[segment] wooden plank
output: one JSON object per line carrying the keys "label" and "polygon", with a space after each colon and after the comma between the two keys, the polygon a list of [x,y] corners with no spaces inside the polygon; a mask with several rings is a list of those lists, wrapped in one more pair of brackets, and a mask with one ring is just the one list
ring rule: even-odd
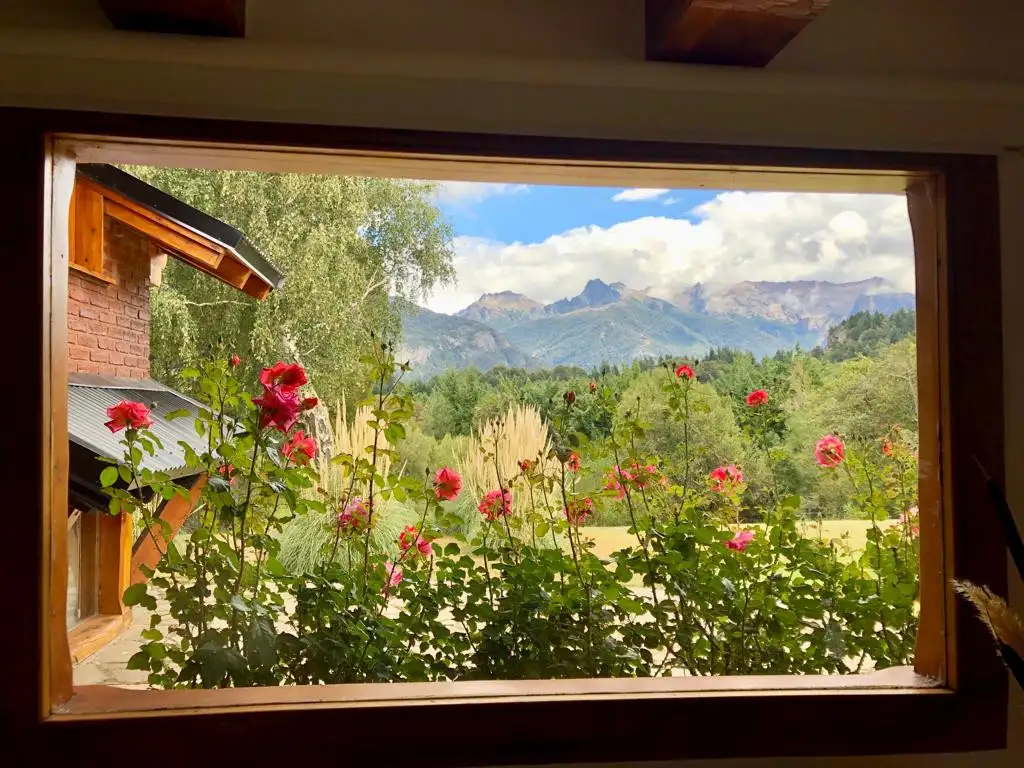
{"label": "wooden plank", "polygon": [[164,221],[153,214],[145,215],[109,198],[105,206],[106,214],[126,224],[142,233],[176,256],[191,263],[195,263],[209,269],[216,270],[224,254],[224,249],[220,247],[204,245],[166,225]]}
{"label": "wooden plank", "polygon": [[[50,173],[48,239],[44,262],[48,268],[47,303],[43,318],[46,331],[44,339],[44,385],[46,389],[46,408],[41,419],[47,441],[43,456],[46,468],[43,516],[49,535],[47,566],[48,590],[44,603],[48,619],[49,701],[51,706],[67,701],[73,693],[73,679],[67,633],[68,546],[67,529],[69,463],[67,382],[68,378],[67,340],[68,336],[68,268],[71,244],[70,208],[75,186],[75,160],[70,156],[53,152],[50,157]],[[83,200],[79,200],[77,208],[80,215]]]}
{"label": "wooden plank", "polygon": [[99,4],[115,28],[123,30],[172,34],[240,38],[245,36],[246,0],[99,0]]}
{"label": "wooden plank", "polygon": [[131,612],[115,615],[106,615],[98,614],[87,618],[70,630],[68,638],[72,662],[76,664],[87,658],[122,633],[130,624]]}
{"label": "wooden plank", "polygon": [[[141,583],[147,579],[141,569],[143,565],[153,570],[160,561],[160,550],[166,551],[165,537],[162,526],[154,523],[152,536],[148,531],[140,531],[131,556],[130,580],[132,584]],[[206,475],[201,475],[191,487],[187,498],[176,495],[165,504],[159,517],[171,526],[170,536],[166,538],[173,538],[189,515],[199,498],[206,481]],[[160,545],[159,550],[154,540],[154,534]]]}
{"label": "wooden plank", "polygon": [[243,289],[249,280],[253,275],[252,270],[242,263],[233,258],[231,254],[227,254],[221,262],[216,272],[216,276],[226,283],[239,289]]}
{"label": "wooden plank", "polygon": [[952,500],[942,479],[950,477],[948,463],[951,451],[942,442],[949,439],[948,334],[948,302],[946,295],[945,183],[941,177],[912,185],[907,191],[907,202],[915,252],[919,437],[920,615],[915,652],[915,670],[945,682],[949,677],[948,659],[954,656],[951,604],[954,600],[949,581],[952,558],[947,556],[948,531],[952,521]]}
{"label": "wooden plank", "polygon": [[750,67],[764,67],[830,4],[831,0],[645,0],[645,50],[647,60]]}
{"label": "wooden plank", "polygon": [[[124,539],[131,540],[131,517],[123,514],[115,516],[105,513],[95,512],[99,520],[97,528],[99,547],[98,594],[98,613],[105,615],[120,615],[124,609],[122,598],[124,590],[128,585],[124,575],[126,569],[123,564],[124,560]],[[130,563],[130,548],[128,559]]]}
{"label": "wooden plank", "polygon": [[264,300],[270,293],[273,288],[257,275],[253,274],[247,281],[243,287],[243,291],[250,296],[258,300]]}
{"label": "wooden plank", "polygon": [[71,205],[72,212],[71,225],[72,236],[71,240],[70,263],[81,268],[90,274],[103,276],[104,230],[103,220],[104,212],[103,196],[93,187],[76,183]]}

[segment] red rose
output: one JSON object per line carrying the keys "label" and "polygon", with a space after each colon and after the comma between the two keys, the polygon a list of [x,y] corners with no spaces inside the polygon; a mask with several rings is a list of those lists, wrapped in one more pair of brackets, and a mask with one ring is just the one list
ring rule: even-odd
{"label": "red rose", "polygon": [[126,428],[133,429],[148,428],[152,426],[152,421],[150,417],[150,409],[142,403],[124,400],[106,409],[106,415],[111,419],[104,424],[112,433],[116,433]]}
{"label": "red rose", "polygon": [[478,509],[483,516],[489,521],[493,521],[501,517],[506,517],[511,515],[511,504],[512,500],[510,491],[506,490],[492,490],[487,493],[478,505]]}
{"label": "red rose", "polygon": [[712,491],[719,493],[723,493],[727,490],[743,481],[743,476],[741,471],[734,463],[726,466],[720,466],[708,473],[712,484]]}
{"label": "red rose", "polygon": [[887,438],[883,440],[882,447],[882,453],[888,457],[892,455],[893,451],[893,445],[890,439]]}
{"label": "red rose", "polygon": [[578,472],[580,469],[580,458],[577,452],[571,452],[566,462],[566,465],[569,470],[573,472]]}
{"label": "red rose", "polygon": [[222,475],[231,484],[235,484],[236,480],[233,476],[235,469],[231,463],[218,466],[216,470],[218,474]]}
{"label": "red rose", "polygon": [[337,522],[339,529],[345,532],[357,532],[365,528],[368,521],[369,514],[361,498],[356,497],[350,500],[343,509],[337,516]]}
{"label": "red rose", "polygon": [[229,363],[232,368],[236,367],[240,364],[241,360],[240,356],[234,353],[229,359]]}
{"label": "red rose", "polygon": [[593,500],[589,498],[581,498],[583,499],[570,500],[563,511],[569,524],[575,527],[580,525],[589,517],[593,514],[594,509]]}
{"label": "red rose", "polygon": [[307,411],[310,410],[318,405],[318,398],[314,397],[309,397],[302,400],[301,406],[303,411]]}
{"label": "red rose", "polygon": [[532,461],[529,459],[523,459],[518,461],[518,465],[522,473],[527,473],[532,467]]}
{"label": "red rose", "polygon": [[259,424],[261,428],[271,427],[287,433],[296,422],[302,406],[296,391],[287,391],[280,388],[266,388],[262,397],[253,398],[253,404],[260,409]]}
{"label": "red rose", "polygon": [[572,405],[576,399],[576,395],[574,391],[570,390],[565,393],[564,398],[567,404]]}
{"label": "red rose", "polygon": [[263,369],[258,378],[266,389],[277,388],[286,391],[295,391],[301,386],[307,383],[308,379],[302,366],[294,363],[290,364],[279,362],[272,367]]}
{"label": "red rose", "polygon": [[768,395],[766,391],[762,389],[756,389],[746,396],[746,404],[750,407],[756,407],[767,403],[768,399]]}
{"label": "red rose", "polygon": [[590,381],[588,385],[588,390],[589,388],[590,393],[592,393],[596,392],[597,386],[596,382],[594,381]]}
{"label": "red rose", "polygon": [[684,377],[692,380],[695,375],[694,371],[688,364],[681,364],[675,368],[675,375],[678,379]]}
{"label": "red rose", "polygon": [[452,501],[459,495],[461,488],[461,478],[458,473],[446,466],[436,471],[434,485],[435,497],[439,500]]}
{"label": "red rose", "polygon": [[301,466],[306,464],[317,455],[317,446],[313,437],[305,435],[304,431],[300,429],[295,432],[291,439],[282,446],[282,453],[297,464]]}

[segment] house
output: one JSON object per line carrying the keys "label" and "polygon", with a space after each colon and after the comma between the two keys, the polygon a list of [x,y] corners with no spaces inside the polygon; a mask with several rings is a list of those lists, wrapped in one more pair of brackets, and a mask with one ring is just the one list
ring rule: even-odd
{"label": "house", "polygon": [[148,403],[163,445],[146,463],[149,468],[167,473],[190,494],[164,502],[157,513],[175,532],[186,519],[206,479],[186,467],[182,441],[202,451],[190,419],[165,420],[164,414],[181,409],[196,411],[198,403],[149,377],[149,291],[159,280],[168,256],[180,260],[260,301],[283,282],[281,273],[237,230],[110,165],[79,165],[71,204],[68,315],[68,425],[69,447],[68,528],[68,594],[66,615],[72,658],[82,660],[125,628],[132,614],[121,602],[125,587],[144,579],[142,566],[154,567],[160,556],[148,532],[134,528],[131,515],[110,515],[98,478],[104,465],[97,457],[119,460],[124,452],[120,437],[104,427],[106,408],[124,400]]}

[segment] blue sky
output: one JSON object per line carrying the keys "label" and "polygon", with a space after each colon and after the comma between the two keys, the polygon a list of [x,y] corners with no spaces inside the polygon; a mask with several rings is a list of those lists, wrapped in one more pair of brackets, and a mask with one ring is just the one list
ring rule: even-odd
{"label": "blue sky", "polygon": [[469,305],[485,292],[516,291],[544,304],[578,293],[589,279],[617,282],[665,298],[696,283],[724,284],[745,281],[825,280],[843,282],[884,277],[894,290],[913,291],[913,251],[905,200],[902,196],[581,187],[460,182],[441,182],[433,198],[453,228],[457,284],[439,288],[423,302],[431,310],[450,313]]}
{"label": "blue sky", "polygon": [[697,206],[713,199],[716,193],[703,190],[678,190],[666,191],[650,198],[631,201],[613,199],[616,194],[621,194],[624,190],[599,187],[583,187],[510,185],[513,189],[506,188],[497,194],[476,199],[441,198],[439,204],[459,236],[475,237],[502,242],[540,242],[549,237],[577,227],[592,226],[606,227],[645,216],[671,216],[696,220],[691,211]]}

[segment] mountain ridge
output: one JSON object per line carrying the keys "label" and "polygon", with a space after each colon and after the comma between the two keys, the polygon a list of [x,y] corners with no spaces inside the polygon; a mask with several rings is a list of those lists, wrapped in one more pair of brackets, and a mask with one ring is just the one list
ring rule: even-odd
{"label": "mountain ridge", "polygon": [[914,306],[913,294],[902,292],[880,277],[844,283],[825,281],[744,281],[726,284],[697,284],[677,291],[664,291],[655,287],[639,290],[593,278],[575,296],[565,297],[544,305],[519,292],[505,291],[484,294],[466,308],[447,316],[425,310],[406,318],[404,346],[420,377],[432,375],[447,367],[475,367],[485,370],[496,365],[535,366],[569,364],[590,368],[605,363],[627,363],[641,356],[698,357],[714,347],[729,346],[749,351],[759,357],[800,346],[807,348],[824,343],[828,328],[861,310],[889,313]]}

